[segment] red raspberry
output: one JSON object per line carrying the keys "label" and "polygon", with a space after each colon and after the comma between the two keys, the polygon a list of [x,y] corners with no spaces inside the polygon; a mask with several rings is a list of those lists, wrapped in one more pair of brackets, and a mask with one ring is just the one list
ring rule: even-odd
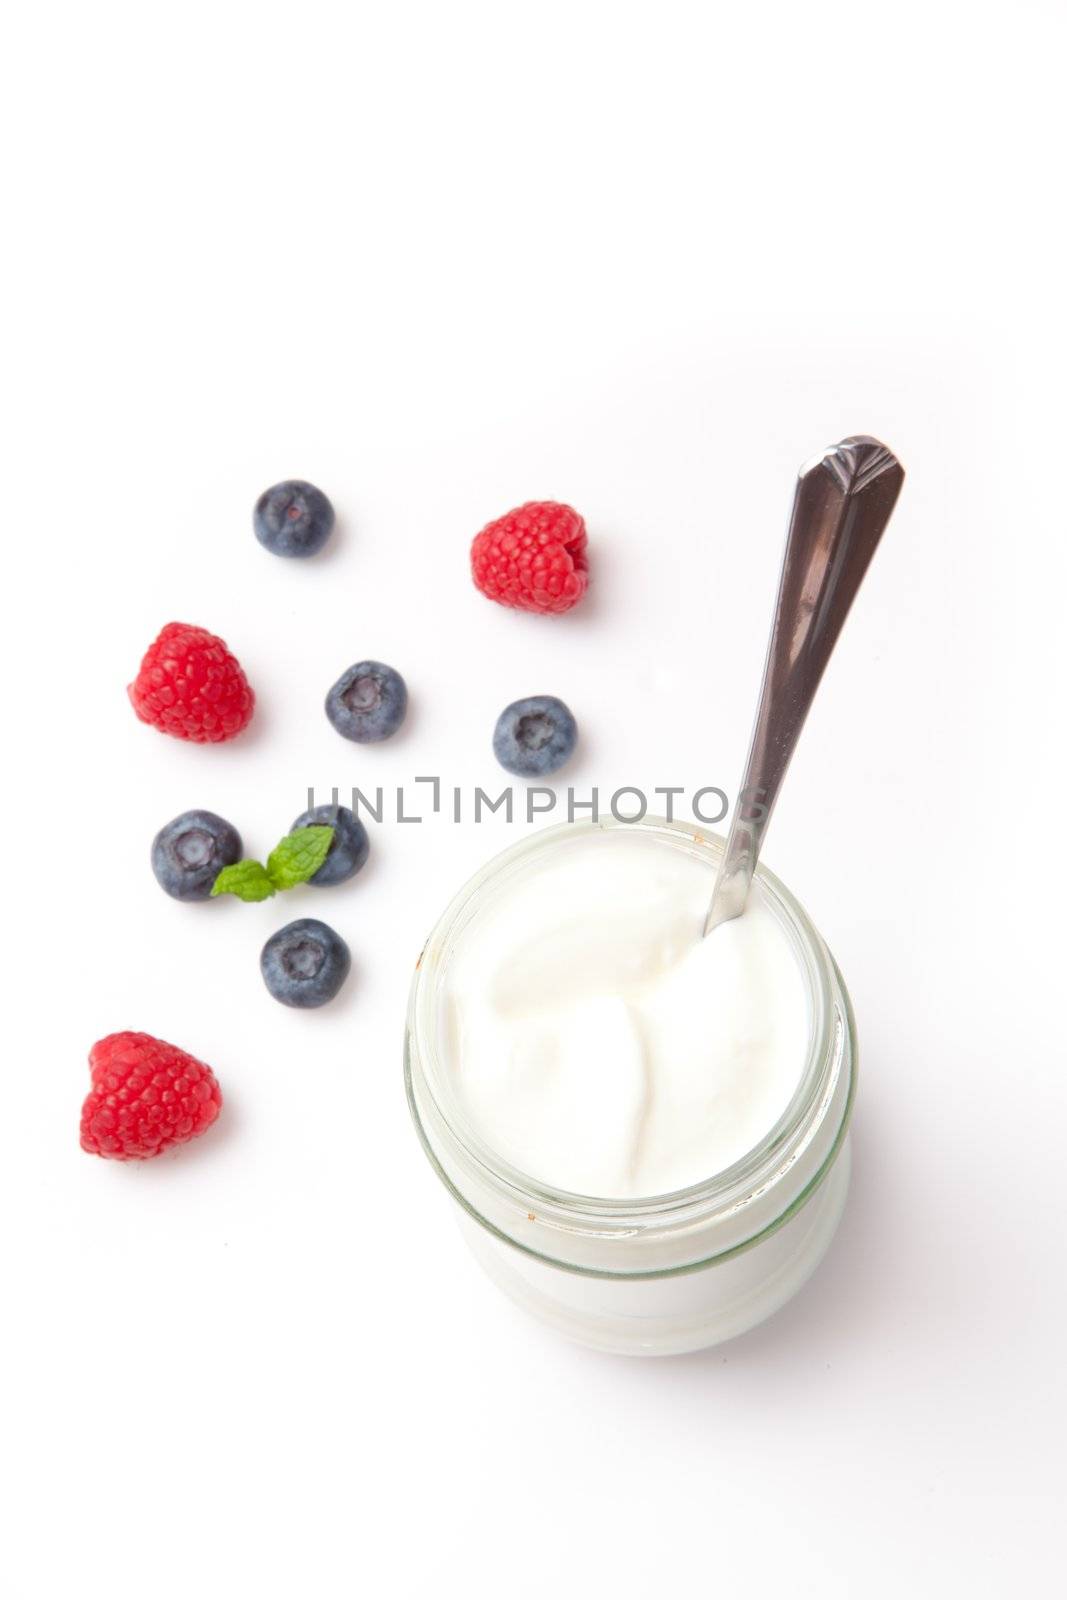
{"label": "red raspberry", "polygon": [[254,695],[240,665],[221,639],[200,627],[174,622],[167,624],[145,654],[135,681],[127,690],[138,718],[163,732],[193,742],[223,742],[243,731],[253,715]]}
{"label": "red raspberry", "polygon": [[92,1085],[81,1112],[80,1139],[82,1149],[105,1158],[123,1161],[151,1158],[204,1132],[215,1120],[223,1103],[219,1084],[208,1066],[174,1046],[143,1033],[127,1031],[109,1035],[94,1045],[89,1056]]}
{"label": "red raspberry", "polygon": [[563,613],[579,603],[588,585],[585,520],[569,505],[552,502],[529,502],[490,523],[475,537],[471,550],[471,570],[476,587],[489,598],[511,607],[541,613]]}

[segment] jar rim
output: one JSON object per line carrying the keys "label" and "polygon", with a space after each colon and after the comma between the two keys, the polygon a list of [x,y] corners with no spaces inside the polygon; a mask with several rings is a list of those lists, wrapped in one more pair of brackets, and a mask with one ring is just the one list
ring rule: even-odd
{"label": "jar rim", "polygon": [[473,1127],[449,1086],[441,1065],[434,1017],[438,983],[452,940],[475,910],[480,893],[512,871],[520,871],[536,855],[582,835],[619,829],[638,832],[694,854],[720,856],[726,844],[719,834],[655,816],[632,821],[612,818],[559,824],[535,832],[497,854],[463,885],[437,921],[421,953],[412,986],[408,1016],[407,1093],[423,1144],[428,1142],[411,1080],[413,1054],[418,1060],[421,1082],[437,1123],[455,1155],[475,1168],[478,1177],[513,1205],[535,1211],[542,1221],[570,1231],[618,1233],[677,1227],[742,1210],[749,1201],[767,1192],[794,1164],[814,1137],[833,1096],[840,1052],[836,1048],[833,984],[840,981],[828,950],[803,907],[781,881],[762,864],[757,867],[760,892],[790,941],[802,973],[810,1006],[808,1052],[796,1089],[782,1115],[759,1143],[730,1166],[686,1188],[641,1197],[605,1197],[580,1194],[537,1179],[508,1162]]}

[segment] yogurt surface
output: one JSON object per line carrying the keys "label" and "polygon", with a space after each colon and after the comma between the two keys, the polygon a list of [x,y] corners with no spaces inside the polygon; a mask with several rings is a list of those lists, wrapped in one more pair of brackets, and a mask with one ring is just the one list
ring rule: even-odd
{"label": "yogurt surface", "polygon": [[458,933],[441,978],[442,1057],[459,1107],[483,1141],[520,1171],[551,1186],[602,1199],[659,1195],[704,1181],[736,1162],[762,1140],[786,1110],[804,1071],[810,1029],[808,991],[796,955],[755,880],[745,914],[701,938],[716,864],[640,830],[586,830],[505,878]]}

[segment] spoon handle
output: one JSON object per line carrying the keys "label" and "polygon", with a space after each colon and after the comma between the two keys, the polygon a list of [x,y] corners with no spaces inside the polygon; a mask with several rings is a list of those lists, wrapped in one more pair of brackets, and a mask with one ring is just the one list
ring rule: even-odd
{"label": "spoon handle", "polygon": [[705,934],[743,911],[755,866],[780,788],[809,709],[844,622],[896,502],[905,473],[889,448],[869,436],[848,437],[805,465],[800,471],[785,551],[757,713],[744,776],[705,925]]}

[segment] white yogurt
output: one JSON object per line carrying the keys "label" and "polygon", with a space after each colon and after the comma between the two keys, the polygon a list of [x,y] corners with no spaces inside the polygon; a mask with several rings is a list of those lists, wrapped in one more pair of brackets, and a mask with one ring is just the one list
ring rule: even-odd
{"label": "white yogurt", "polygon": [[557,852],[502,880],[458,934],[443,974],[440,1047],[455,1098],[478,1136],[505,1160],[535,1180],[582,1195],[621,1199],[665,1194],[708,1180],[747,1155],[779,1121],[797,1090],[807,1057],[811,1025],[805,981],[788,939],[756,883],[744,915],[700,937],[714,881],[714,865],[637,830],[582,831]]}

